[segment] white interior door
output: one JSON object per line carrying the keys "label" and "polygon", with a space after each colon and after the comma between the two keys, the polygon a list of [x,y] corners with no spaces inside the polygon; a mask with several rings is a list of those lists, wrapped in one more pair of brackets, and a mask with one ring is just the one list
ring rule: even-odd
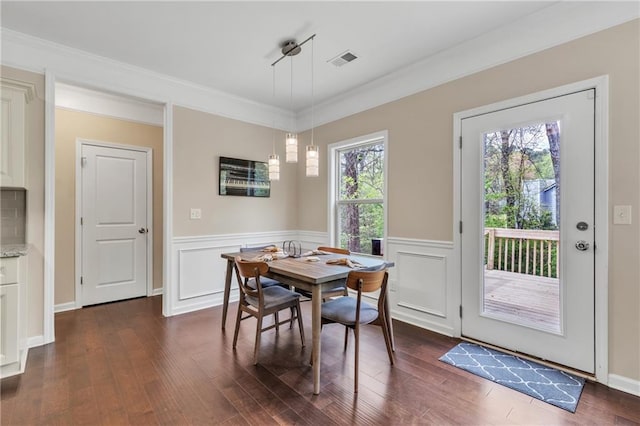
{"label": "white interior door", "polygon": [[81,199],[82,223],[82,259],[81,274],[82,306],[142,296],[146,295],[148,251],[147,238],[148,233],[147,214],[147,152],[87,144],[83,143],[81,150],[82,154]]}
{"label": "white interior door", "polygon": [[[555,362],[590,373],[595,372],[594,317],[594,227],[594,89],[580,92],[480,115],[462,120],[461,187],[461,215],[463,230],[461,237],[462,279],[462,335],[471,338]],[[554,138],[559,152],[554,161],[543,156],[554,157],[549,144]]]}

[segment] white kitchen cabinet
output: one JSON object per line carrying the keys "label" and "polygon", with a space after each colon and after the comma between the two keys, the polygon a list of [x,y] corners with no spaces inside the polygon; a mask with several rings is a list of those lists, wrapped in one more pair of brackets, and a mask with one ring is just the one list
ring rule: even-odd
{"label": "white kitchen cabinet", "polygon": [[0,374],[2,378],[21,373],[24,371],[26,361],[27,349],[26,344],[24,307],[25,299],[24,295],[25,287],[23,267],[26,262],[26,257],[13,257],[9,258],[0,258]]}
{"label": "white kitchen cabinet", "polygon": [[7,187],[26,187],[25,172],[26,168],[25,159],[26,134],[27,130],[26,109],[27,105],[35,96],[35,89],[33,84],[28,83],[2,77],[0,81],[0,93],[1,97],[0,108],[0,186]]}

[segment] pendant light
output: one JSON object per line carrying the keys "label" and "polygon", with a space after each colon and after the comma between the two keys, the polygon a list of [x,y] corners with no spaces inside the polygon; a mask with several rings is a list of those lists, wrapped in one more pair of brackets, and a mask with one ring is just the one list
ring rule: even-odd
{"label": "pendant light", "polygon": [[[269,181],[278,181],[280,176],[280,161],[278,156],[275,151],[275,136],[276,132],[275,117],[272,130],[272,138],[273,150],[272,154],[268,158],[268,165]],[[272,67],[273,71],[273,91],[272,95],[275,103],[275,86],[276,82],[275,75],[275,67]]]}
{"label": "pendant light", "polygon": [[[298,157],[298,141],[296,133],[291,132],[286,134],[285,142],[286,162],[289,163],[297,163]],[[291,85],[290,100],[291,112],[293,115],[293,56],[289,53],[287,54],[290,56],[291,68]]]}
{"label": "pendant light", "polygon": [[306,176],[311,177],[315,177],[319,176],[319,150],[318,146],[314,145],[314,38],[312,38],[311,43],[311,119],[311,144],[306,147]]}

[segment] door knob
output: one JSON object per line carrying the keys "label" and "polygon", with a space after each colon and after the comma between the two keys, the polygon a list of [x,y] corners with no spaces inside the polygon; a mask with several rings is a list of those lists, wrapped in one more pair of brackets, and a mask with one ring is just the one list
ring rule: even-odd
{"label": "door knob", "polygon": [[576,242],[575,247],[580,251],[585,251],[589,249],[589,243],[583,240],[581,240]]}
{"label": "door knob", "polygon": [[144,228],[141,228],[137,231],[141,234],[144,234],[148,231]]}

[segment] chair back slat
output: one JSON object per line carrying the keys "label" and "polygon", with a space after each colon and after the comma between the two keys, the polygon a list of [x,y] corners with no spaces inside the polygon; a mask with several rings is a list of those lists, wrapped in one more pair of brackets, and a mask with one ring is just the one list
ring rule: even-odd
{"label": "chair back slat", "polygon": [[368,293],[376,291],[381,288],[386,273],[386,269],[376,271],[358,271],[356,270],[349,272],[347,279],[347,286],[352,289],[358,291],[359,289],[359,284],[361,281],[361,292]]}
{"label": "chair back slat", "polygon": [[239,256],[234,260],[237,266],[241,275],[246,278],[254,278],[260,275],[266,274],[269,268],[266,262],[252,261],[248,261],[242,260]]}
{"label": "chair back slat", "polygon": [[[248,296],[262,299],[262,287],[260,283],[260,276],[265,274],[269,269],[266,263],[267,262],[244,261],[239,256],[235,258],[235,268],[239,287],[242,293]],[[254,279],[256,284],[254,289],[249,284],[250,279]]]}
{"label": "chair back slat", "polygon": [[328,247],[322,246],[317,249],[318,250],[331,253],[333,253],[346,255],[350,255],[352,253],[347,249],[340,248],[334,247]]}

